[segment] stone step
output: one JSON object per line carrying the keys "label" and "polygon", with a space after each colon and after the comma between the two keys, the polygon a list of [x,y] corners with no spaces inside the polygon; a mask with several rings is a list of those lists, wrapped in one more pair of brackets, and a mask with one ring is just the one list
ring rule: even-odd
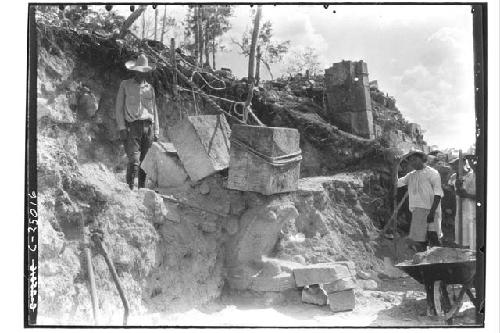
{"label": "stone step", "polygon": [[297,286],[301,287],[304,286],[316,284],[324,284],[331,283],[343,278],[348,278],[352,276],[349,270],[346,265],[334,263],[317,263],[319,264],[309,265],[301,268],[297,268],[293,270],[293,272]]}
{"label": "stone step", "polygon": [[355,300],[354,289],[343,290],[345,291],[332,292],[328,293],[327,297],[330,308],[333,312],[352,311],[355,307]]}
{"label": "stone step", "polygon": [[314,286],[309,288],[304,288],[302,291],[302,302],[307,303],[318,305],[322,306],[327,304],[327,294],[318,286]]}

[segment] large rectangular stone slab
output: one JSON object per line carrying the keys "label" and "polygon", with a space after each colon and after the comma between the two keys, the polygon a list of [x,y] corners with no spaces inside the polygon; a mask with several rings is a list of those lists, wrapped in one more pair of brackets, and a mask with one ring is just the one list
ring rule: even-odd
{"label": "large rectangular stone slab", "polygon": [[169,128],[169,136],[176,148],[180,159],[189,176],[194,182],[229,167],[230,128],[224,115],[204,115],[202,116],[190,116],[180,121],[173,126]]}
{"label": "large rectangular stone slab", "polygon": [[168,143],[154,142],[145,157],[140,166],[146,173],[148,178],[152,181],[155,187],[173,187],[182,185],[186,180],[188,176],[172,144]]}
{"label": "large rectangular stone slab", "polygon": [[353,289],[343,290],[345,291],[334,292],[328,293],[327,299],[331,310],[334,312],[350,311],[355,308],[355,297]]}
{"label": "large rectangular stone slab", "polygon": [[329,283],[323,284],[322,287],[327,293],[337,292],[355,288],[356,287],[356,283],[353,278],[343,278],[336,281]]}
{"label": "large rectangular stone slab", "polygon": [[333,263],[317,263],[319,264],[309,265],[301,268],[297,268],[293,270],[294,275],[296,283],[299,287],[308,285],[317,284],[323,284],[330,283],[343,278],[349,278],[351,275],[348,268],[345,265]]}
{"label": "large rectangular stone slab", "polygon": [[265,127],[242,125],[234,125],[231,137],[230,162],[227,187],[234,190],[258,192],[267,195],[294,191],[298,190],[298,182],[300,171],[301,151],[299,145],[299,134],[297,129],[277,127]]}
{"label": "large rectangular stone slab", "polygon": [[275,276],[270,277],[266,276],[261,276],[251,277],[249,289],[262,292],[279,292],[290,289],[297,288],[292,274],[283,272]]}

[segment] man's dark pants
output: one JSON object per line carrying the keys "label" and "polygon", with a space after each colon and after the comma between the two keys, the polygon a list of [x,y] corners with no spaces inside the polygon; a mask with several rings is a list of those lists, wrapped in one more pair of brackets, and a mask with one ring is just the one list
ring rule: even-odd
{"label": "man's dark pants", "polygon": [[125,149],[128,159],[128,163],[126,176],[126,180],[132,190],[133,189],[136,175],[138,174],[138,188],[142,188],[145,187],[146,173],[139,167],[141,162],[143,161],[148,151],[152,144],[153,135],[152,130],[152,122],[149,120],[140,120],[126,123],[128,132],[127,138],[124,143]]}
{"label": "man's dark pants", "polygon": [[441,246],[441,243],[438,236],[437,232],[433,231],[427,231],[427,237],[426,235],[427,240],[423,242],[416,242],[416,248],[417,252],[421,252],[426,251],[427,246],[434,247]]}

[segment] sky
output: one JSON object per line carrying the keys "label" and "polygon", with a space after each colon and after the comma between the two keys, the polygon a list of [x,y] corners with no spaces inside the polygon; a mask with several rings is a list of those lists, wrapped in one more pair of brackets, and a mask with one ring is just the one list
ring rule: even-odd
{"label": "sky", "polygon": [[[377,80],[381,90],[396,98],[398,107],[407,120],[419,123],[425,131],[424,138],[429,144],[444,148],[468,149],[475,142],[475,124],[472,37],[472,15],[468,5],[338,5],[325,8],[321,5],[263,5],[262,22],[269,20],[273,23],[274,39],[278,41],[291,40],[291,51],[311,47],[317,50],[322,69],[342,60],[363,60],[368,64],[369,80]],[[238,53],[238,47],[231,42],[232,38],[239,40],[244,31],[252,25],[250,13],[252,9],[246,5],[235,5],[230,30],[223,38],[227,51],[219,53],[216,60],[218,66],[229,67],[237,77],[246,76],[247,59]],[[174,16],[179,23],[186,17],[186,6],[170,5],[167,9],[167,15]],[[274,76],[280,76],[289,60],[286,56],[282,63],[271,66]],[[176,31],[172,30],[167,33],[168,37],[183,38],[181,25]],[[128,15],[128,5],[117,9],[122,15]],[[265,69],[261,69],[264,79],[269,78]],[[147,14],[152,17],[154,12],[150,7]],[[163,13],[162,5],[159,13]]]}

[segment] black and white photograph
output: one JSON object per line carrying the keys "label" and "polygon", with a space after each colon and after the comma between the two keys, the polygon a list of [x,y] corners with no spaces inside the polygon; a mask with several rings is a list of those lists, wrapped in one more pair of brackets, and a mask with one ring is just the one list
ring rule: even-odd
{"label": "black and white photograph", "polygon": [[[498,217],[487,215],[486,207],[498,210],[498,201],[489,197],[491,173],[498,174],[498,164],[486,164],[498,158],[488,155],[490,114],[499,112],[487,102],[491,94],[498,100],[498,87],[487,87],[490,76],[498,82],[498,72],[488,72],[499,60],[488,56],[488,48],[499,47],[488,43],[491,2],[421,3],[314,3],[209,3],[26,3],[26,59],[11,52],[3,66],[26,67],[26,110],[25,164],[23,252],[23,319],[18,326],[82,328],[114,327],[217,328],[485,328],[485,318],[497,320],[498,289],[488,289],[499,281],[485,273],[498,273],[498,253],[485,253],[498,249]],[[493,236],[486,252],[486,232]]]}

